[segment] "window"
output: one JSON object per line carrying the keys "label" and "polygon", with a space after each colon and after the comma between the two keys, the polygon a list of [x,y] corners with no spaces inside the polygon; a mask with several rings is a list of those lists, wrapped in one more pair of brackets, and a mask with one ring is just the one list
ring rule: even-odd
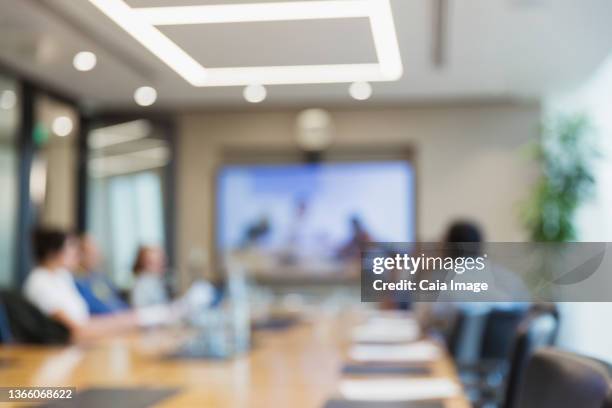
{"label": "window", "polygon": [[132,279],[131,267],[139,245],[155,245],[167,248],[168,241],[166,234],[165,214],[168,210],[164,192],[167,183],[165,175],[171,156],[170,148],[163,131],[147,120],[136,120],[93,129],[88,136],[88,167],[87,228],[101,247],[104,257],[103,268],[118,286],[125,288],[130,286]]}
{"label": "window", "polygon": [[0,191],[2,191],[2,198],[0,202],[0,287],[10,286],[14,279],[13,273],[14,269],[17,219],[18,184],[16,135],[19,124],[19,95],[16,81],[0,76]]}

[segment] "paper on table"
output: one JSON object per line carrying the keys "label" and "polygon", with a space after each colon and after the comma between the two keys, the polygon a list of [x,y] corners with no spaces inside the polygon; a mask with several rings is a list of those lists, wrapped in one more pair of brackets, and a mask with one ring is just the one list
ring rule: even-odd
{"label": "paper on table", "polygon": [[418,325],[404,322],[401,324],[391,324],[386,322],[384,323],[370,323],[359,326],[352,330],[352,340],[356,342],[382,342],[380,343],[408,342],[417,340],[421,334]]}
{"label": "paper on table", "polygon": [[460,391],[460,387],[451,380],[443,378],[433,378],[431,379],[383,379],[361,380],[343,380],[340,384],[340,393],[344,398],[352,400],[385,401],[401,401],[431,399],[441,399],[456,396]]}
{"label": "paper on table", "polygon": [[400,325],[404,324],[409,325],[418,325],[417,319],[412,316],[404,315],[386,315],[377,315],[371,316],[367,319],[366,324],[382,324],[395,325],[399,324]]}
{"label": "paper on table", "polygon": [[366,318],[373,319],[385,318],[400,319],[414,319],[415,315],[412,311],[398,310],[387,310],[373,309],[368,311],[364,314]]}
{"label": "paper on table", "polygon": [[353,361],[369,362],[373,361],[380,362],[424,362],[435,361],[441,357],[441,351],[437,346],[429,342],[422,341],[403,345],[354,345],[349,351],[349,356]]}

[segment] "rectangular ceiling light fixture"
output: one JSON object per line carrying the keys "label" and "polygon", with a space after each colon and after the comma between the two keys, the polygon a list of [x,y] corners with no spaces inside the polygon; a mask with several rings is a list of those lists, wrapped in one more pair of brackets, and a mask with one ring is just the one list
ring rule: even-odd
{"label": "rectangular ceiling light fixture", "polygon": [[[180,6],[132,8],[122,0],[88,0],[193,86],[201,87],[212,86],[239,86],[255,84],[267,85],[276,84],[342,83],[365,81],[369,82],[398,80],[402,76],[403,70],[391,7],[390,0],[324,0],[213,5]],[[352,18],[369,18],[378,63],[238,67],[206,68],[160,31],[155,26],[175,25],[233,23]]]}

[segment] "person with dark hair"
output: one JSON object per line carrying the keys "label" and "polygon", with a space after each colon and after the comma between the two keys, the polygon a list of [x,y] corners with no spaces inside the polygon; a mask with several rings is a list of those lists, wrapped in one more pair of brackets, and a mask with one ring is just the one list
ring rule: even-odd
{"label": "person with dark hair", "polygon": [[450,224],[443,240],[448,255],[454,258],[468,256],[477,256],[482,252],[483,235],[479,226],[473,222],[465,220],[458,220]]}
{"label": "person with dark hair", "polygon": [[67,327],[73,341],[87,340],[142,326],[149,326],[167,322],[174,318],[172,311],[165,307],[153,309],[149,308],[138,312],[123,312],[112,315],[91,317],[87,304],[77,289],[74,279],[70,271],[77,267],[78,259],[78,252],[76,242],[73,236],[58,229],[46,228],[37,228],[33,234],[33,247],[37,265],[27,278],[23,288],[24,296],[42,312]]}
{"label": "person with dark hair", "polygon": [[78,252],[74,238],[65,232],[55,229],[38,228],[33,234],[33,250],[37,267],[29,274],[24,285],[24,293],[27,299],[40,309],[44,313],[51,316],[58,313],[61,320],[68,320],[76,324],[81,324],[87,321],[89,317],[87,305],[76,289],[75,283],[70,270],[76,268],[78,260]]}
{"label": "person with dark hair", "polygon": [[481,243],[483,240],[483,235],[478,225],[470,221],[460,220],[452,223],[448,228],[446,233],[445,242],[466,242]]}

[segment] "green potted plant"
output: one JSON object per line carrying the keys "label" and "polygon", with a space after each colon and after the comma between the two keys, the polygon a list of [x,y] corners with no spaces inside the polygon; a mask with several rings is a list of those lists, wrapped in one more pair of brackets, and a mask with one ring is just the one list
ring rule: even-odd
{"label": "green potted plant", "polygon": [[530,198],[523,207],[522,218],[525,225],[528,230],[531,241],[538,242],[563,242],[574,241],[578,239],[575,223],[575,216],[578,209],[593,194],[595,183],[592,166],[598,155],[595,137],[589,120],[585,115],[560,116],[543,124],[540,139],[531,146],[532,155],[539,165],[541,173]]}

